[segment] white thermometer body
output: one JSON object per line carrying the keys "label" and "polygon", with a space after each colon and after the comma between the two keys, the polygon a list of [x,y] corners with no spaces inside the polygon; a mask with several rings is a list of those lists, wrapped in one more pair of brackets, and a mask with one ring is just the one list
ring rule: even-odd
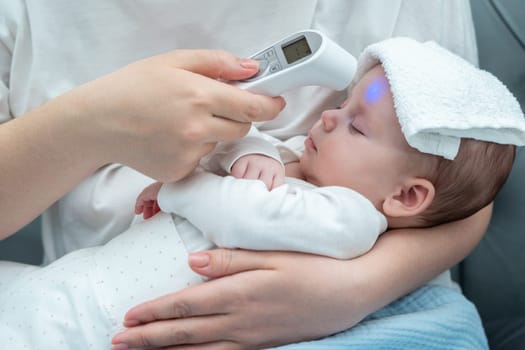
{"label": "white thermometer body", "polygon": [[259,71],[255,76],[248,79],[231,83],[234,85],[252,92],[273,96],[281,95],[284,91],[301,86],[314,85],[322,86],[337,90],[342,90],[349,86],[355,73],[357,63],[355,58],[349,53],[320,32],[313,30],[305,30],[293,34],[277,42],[271,46],[251,56],[252,59],[259,61]]}

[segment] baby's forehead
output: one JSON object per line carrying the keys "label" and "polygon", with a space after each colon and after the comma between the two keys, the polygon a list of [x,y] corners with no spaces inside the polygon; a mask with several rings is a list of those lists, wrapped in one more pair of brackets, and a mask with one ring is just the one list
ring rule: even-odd
{"label": "baby's forehead", "polygon": [[354,83],[350,85],[347,91],[349,96],[356,87],[368,89],[374,89],[382,91],[387,91],[390,89],[388,81],[386,77],[385,72],[382,65],[378,63],[365,72],[360,76],[358,80],[354,81]]}
{"label": "baby's forehead", "polygon": [[380,75],[375,77],[370,81],[365,84],[363,97],[365,102],[369,105],[373,105],[389,93],[389,85],[387,80],[384,75]]}
{"label": "baby's forehead", "polygon": [[349,98],[353,96],[362,100],[360,102],[365,104],[368,106],[373,106],[377,103],[386,98],[392,103],[390,87],[389,82],[382,67],[379,63],[361,76],[361,77],[353,86],[348,89],[348,94]]}

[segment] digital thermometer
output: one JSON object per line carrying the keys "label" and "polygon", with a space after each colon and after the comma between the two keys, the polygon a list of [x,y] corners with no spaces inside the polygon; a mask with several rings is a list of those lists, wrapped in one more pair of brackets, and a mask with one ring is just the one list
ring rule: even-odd
{"label": "digital thermometer", "polygon": [[352,55],[318,31],[312,30],[305,30],[293,34],[277,42],[271,46],[251,56],[252,59],[259,61],[259,72],[254,76],[245,80],[234,82],[232,84],[248,91],[273,96],[281,95],[284,91],[301,86],[314,85],[322,86],[341,91],[350,85],[356,69],[356,60]]}

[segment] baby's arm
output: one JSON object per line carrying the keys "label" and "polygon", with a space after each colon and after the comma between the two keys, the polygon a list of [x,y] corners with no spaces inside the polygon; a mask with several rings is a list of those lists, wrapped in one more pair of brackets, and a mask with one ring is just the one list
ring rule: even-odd
{"label": "baby's arm", "polygon": [[221,175],[231,174],[235,163],[245,156],[250,155],[262,155],[267,157],[282,165],[281,155],[276,145],[282,143],[279,140],[260,132],[253,125],[249,133],[243,138],[239,140],[218,143],[214,150],[206,156],[202,158],[200,163],[201,167],[211,172]]}
{"label": "baby's arm", "polygon": [[[278,157],[280,153],[288,160],[297,160],[298,149],[302,143],[301,139],[270,143],[263,134],[253,128],[249,136],[239,142],[222,143],[203,163],[207,169],[229,173],[241,179],[219,176],[209,173],[197,172],[178,182],[163,185],[157,200],[150,204],[137,203],[147,216],[151,208],[174,213],[186,218],[203,232],[205,236],[219,246],[260,250],[287,250],[318,254],[338,258],[351,258],[367,252],[376,241],[378,235],[386,229],[386,220],[367,199],[353,191],[342,187],[308,188],[286,185],[275,187],[284,181],[284,168]],[[267,173],[261,173],[262,168],[267,172],[267,165],[274,168]],[[259,179],[264,181],[251,181],[246,179]],[[152,185],[158,192],[158,185]]]}
{"label": "baby's arm", "polygon": [[342,187],[303,188],[286,184],[269,191],[261,181],[237,179],[230,176],[224,177],[204,172],[197,172],[178,182],[163,185],[158,196],[159,205],[162,210],[183,216],[203,232],[205,236],[218,245],[224,247],[264,250],[287,250],[318,254],[345,259],[354,257],[362,254],[370,249],[379,235],[386,227],[386,220],[367,199],[353,191]]}

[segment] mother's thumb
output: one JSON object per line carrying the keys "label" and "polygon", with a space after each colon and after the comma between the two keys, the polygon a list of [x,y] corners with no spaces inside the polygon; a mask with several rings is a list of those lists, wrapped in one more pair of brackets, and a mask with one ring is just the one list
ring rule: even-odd
{"label": "mother's thumb", "polygon": [[232,249],[216,249],[214,250],[195,252],[189,255],[189,265],[195,272],[201,275],[212,278],[216,278],[251,270],[263,269],[267,268],[264,263],[265,261],[263,252],[256,252],[244,250]]}

